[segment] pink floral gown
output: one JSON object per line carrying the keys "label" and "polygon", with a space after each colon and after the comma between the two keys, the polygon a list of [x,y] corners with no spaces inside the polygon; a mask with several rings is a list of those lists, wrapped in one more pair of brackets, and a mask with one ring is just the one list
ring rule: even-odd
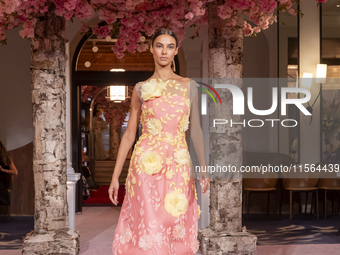
{"label": "pink floral gown", "polygon": [[193,255],[198,251],[199,243],[197,239],[198,221],[200,214],[200,209],[197,203],[197,196],[194,178],[190,178],[191,160],[185,136],[185,132],[188,128],[191,102],[189,93],[183,84],[177,83],[173,80],[163,81],[159,79],[153,79],[146,82],[138,82],[135,88],[142,102],[141,119],[143,131],[133,151],[126,181],[126,192],[114,237],[112,245],[113,254],[134,255],[142,254],[149,255]]}

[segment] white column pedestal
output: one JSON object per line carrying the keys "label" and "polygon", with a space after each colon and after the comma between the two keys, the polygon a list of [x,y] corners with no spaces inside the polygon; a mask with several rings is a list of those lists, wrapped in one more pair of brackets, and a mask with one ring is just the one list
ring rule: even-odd
{"label": "white column pedestal", "polygon": [[75,173],[72,167],[71,169],[67,169],[67,198],[69,213],[69,219],[68,217],[69,222],[68,223],[70,229],[75,230],[75,214],[76,188],[76,184],[79,179],[80,179],[81,175],[80,173]]}

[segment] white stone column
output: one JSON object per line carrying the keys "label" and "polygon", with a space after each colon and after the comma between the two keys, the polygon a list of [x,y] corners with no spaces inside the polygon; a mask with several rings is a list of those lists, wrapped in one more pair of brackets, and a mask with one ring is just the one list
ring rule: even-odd
{"label": "white stone column", "polygon": [[67,197],[69,212],[69,218],[68,220],[69,228],[75,230],[75,219],[76,183],[80,179],[81,175],[80,173],[75,173],[75,172],[72,166],[71,147],[72,149],[71,134],[71,120],[72,116],[71,111],[71,74],[70,76],[71,61],[69,51],[69,43],[66,43],[65,50],[65,57],[66,59],[65,64],[66,86],[65,85],[66,93],[66,142],[67,164]]}

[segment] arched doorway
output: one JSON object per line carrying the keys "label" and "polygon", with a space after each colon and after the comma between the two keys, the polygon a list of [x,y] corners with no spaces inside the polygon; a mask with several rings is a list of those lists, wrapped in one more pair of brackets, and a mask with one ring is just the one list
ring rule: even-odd
{"label": "arched doorway", "polygon": [[[91,34],[83,36],[76,48],[72,61],[72,164],[76,172],[81,172],[83,154],[89,151],[88,135],[89,131],[86,127],[86,119],[101,107],[95,106],[91,114],[89,110],[91,101],[95,95],[91,94],[87,101],[82,91],[83,87],[92,88],[87,91],[98,91],[110,85],[124,85],[129,87],[130,95],[135,84],[141,81],[148,79],[154,73],[154,62],[152,54],[148,51],[133,53],[133,54],[126,52],[126,55],[121,59],[117,59],[111,49],[112,45],[116,42],[114,39],[109,40],[96,38],[96,36]],[[92,158],[89,162],[91,174],[93,175],[95,183],[104,186],[108,186],[111,178],[115,162],[114,154],[111,146],[120,146],[116,139],[113,139],[117,142],[110,143],[110,138],[114,133],[117,139],[117,133],[119,142],[125,130],[128,118],[128,113],[123,124],[118,129],[122,132],[113,132],[110,123],[102,137],[108,136],[109,143],[102,140],[100,144],[109,153],[110,157],[106,158]],[[82,211],[83,201],[83,192],[82,181],[78,182],[77,191],[76,212]],[[121,175],[120,184],[124,185],[129,163],[127,161],[123,168]],[[179,74],[179,60],[177,54],[175,57],[176,73]],[[125,72],[116,72],[111,70],[120,68]],[[136,142],[140,134],[140,130],[136,135]],[[100,168],[104,169],[104,173],[97,170]],[[104,114],[100,114],[103,120],[105,120]],[[106,24],[100,22],[99,26]],[[103,90],[104,94],[107,91]]]}

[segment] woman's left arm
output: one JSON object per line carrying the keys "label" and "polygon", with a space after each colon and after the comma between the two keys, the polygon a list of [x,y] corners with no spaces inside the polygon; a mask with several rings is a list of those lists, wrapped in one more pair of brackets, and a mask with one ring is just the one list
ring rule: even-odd
{"label": "woman's left arm", "polygon": [[17,169],[14,164],[13,160],[9,157],[11,162],[9,165],[9,168],[11,169],[3,169],[0,165],[0,171],[4,172],[8,174],[18,175],[18,173]]}
{"label": "woman's left arm", "polygon": [[[190,136],[193,142],[194,147],[200,164],[200,169],[205,168],[207,165],[206,161],[205,146],[203,132],[200,123],[200,121],[198,103],[198,93],[195,93],[195,96],[193,100],[191,108],[190,121]],[[210,180],[209,175],[207,172],[199,172],[198,174],[200,183],[202,184],[203,179],[205,179],[204,186],[203,184],[202,190],[204,194],[208,189]]]}

